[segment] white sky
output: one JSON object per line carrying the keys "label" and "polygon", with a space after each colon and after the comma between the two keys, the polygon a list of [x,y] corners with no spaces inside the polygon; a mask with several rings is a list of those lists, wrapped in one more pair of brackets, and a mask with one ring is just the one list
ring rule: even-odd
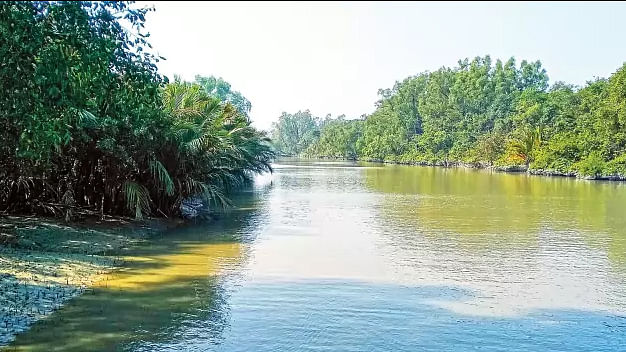
{"label": "white sky", "polygon": [[373,111],[378,89],[391,87],[395,81],[425,70],[435,70],[443,65],[452,66],[461,58],[490,54],[493,59],[515,56],[518,61],[541,59],[552,81],[560,80],[581,85],[595,76],[607,77],[626,61],[626,3],[314,3],[159,2],[154,4],[156,11],[148,14],[146,28],[151,34],[150,41],[159,54],[168,59],[158,64],[162,73],[170,77],[177,74],[190,81],[196,74],[221,76],[252,102],[251,116],[255,127],[268,129],[283,111],[292,112],[309,109],[317,116],[346,114],[350,119]]}

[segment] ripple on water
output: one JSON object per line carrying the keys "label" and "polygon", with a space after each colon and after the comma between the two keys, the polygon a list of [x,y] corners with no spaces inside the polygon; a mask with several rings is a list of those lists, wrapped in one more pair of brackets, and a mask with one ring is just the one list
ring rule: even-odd
{"label": "ripple on water", "polygon": [[[174,245],[164,257],[179,268],[148,269],[155,286],[141,294],[122,293],[115,302],[133,312],[133,323],[152,316],[162,319],[150,324],[119,325],[130,332],[106,335],[108,346],[130,351],[168,350],[173,351],[458,351],[475,350],[500,351],[623,351],[626,341],[626,218],[622,215],[626,197],[626,185],[484,172],[474,170],[372,165],[348,162],[289,161],[276,164],[274,174],[261,177],[253,190],[240,200],[240,209],[217,223],[189,230],[192,234],[171,236]],[[35,333],[22,340],[27,347],[61,345],[78,335],[68,327],[89,327],[89,317],[76,313],[89,308],[109,291],[91,301],[77,302],[74,312],[59,313],[66,326],[53,327],[47,338]],[[181,282],[164,281],[162,275],[177,276],[178,271],[186,272]],[[152,301],[152,312],[131,308]],[[108,320],[124,315],[119,312],[103,310]],[[196,249],[183,253],[190,236]],[[104,337],[95,329],[88,336]],[[190,271],[187,259],[196,263]]]}

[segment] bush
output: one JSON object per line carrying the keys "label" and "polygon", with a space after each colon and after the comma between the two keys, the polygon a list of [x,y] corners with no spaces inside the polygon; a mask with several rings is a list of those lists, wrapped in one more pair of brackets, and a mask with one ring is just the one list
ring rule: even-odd
{"label": "bush", "polygon": [[577,172],[579,176],[586,176],[597,177],[603,174],[606,164],[604,160],[598,152],[592,152],[582,160],[578,162],[573,165],[573,169]]}
{"label": "bush", "polygon": [[0,172],[0,210],[12,213],[45,213],[70,217],[76,213],[130,215],[141,218],[145,215],[176,215],[180,213],[180,204],[189,196],[200,196],[219,204],[227,203],[224,193],[231,187],[245,182],[251,173],[268,170],[273,153],[264,134],[251,128],[247,117],[229,104],[212,97],[201,86],[177,82],[171,84],[157,72],[158,57],[154,55],[143,31],[147,9],[136,9],[124,2],[10,2],[0,5],[0,92]]}
{"label": "bush", "polygon": [[605,169],[604,172],[606,175],[626,175],[626,153],[622,154],[616,158],[606,163]]}
{"label": "bush", "polygon": [[531,165],[533,169],[548,170],[556,171],[564,173],[572,171],[572,168],[575,162],[580,159],[580,150],[575,136],[568,134],[560,134],[554,136],[546,145],[541,147],[536,153],[534,162]]}

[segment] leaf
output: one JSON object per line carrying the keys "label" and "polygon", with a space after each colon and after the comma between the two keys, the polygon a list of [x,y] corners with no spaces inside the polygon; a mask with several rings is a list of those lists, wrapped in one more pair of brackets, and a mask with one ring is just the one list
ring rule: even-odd
{"label": "leaf", "polygon": [[150,202],[151,202],[148,190],[142,185],[136,182],[132,181],[126,181],[123,185],[122,189],[125,196],[125,200],[127,208],[131,211],[134,211],[136,220],[140,220],[143,219],[143,214],[146,214],[150,212]]}
{"label": "leaf", "polygon": [[174,185],[170,176],[170,175],[164,165],[159,161],[153,158],[149,164],[151,172],[156,181],[160,183],[165,189],[165,191],[168,196],[172,196],[174,193]]}

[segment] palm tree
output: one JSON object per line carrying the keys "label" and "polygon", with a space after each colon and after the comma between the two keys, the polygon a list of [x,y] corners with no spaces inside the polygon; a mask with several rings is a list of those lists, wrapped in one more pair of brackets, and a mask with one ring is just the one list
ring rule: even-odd
{"label": "palm tree", "polygon": [[527,127],[518,130],[518,136],[509,141],[509,154],[514,158],[523,161],[527,168],[534,159],[536,150],[539,148],[542,142],[541,135],[541,129],[538,127],[534,129]]}
{"label": "palm tree", "polygon": [[[268,138],[250,126],[247,118],[228,103],[224,103],[210,96],[199,85],[178,81],[165,86],[163,94],[164,109],[171,125],[160,148],[150,158],[149,165],[152,187],[149,192],[159,212],[170,213],[178,213],[183,201],[191,197],[199,197],[207,204],[224,207],[231,203],[225,195],[234,187],[241,185],[250,180],[253,174],[272,170],[270,163],[274,155]],[[146,191],[133,187],[127,195],[128,208],[149,211],[147,204],[139,201],[148,197],[137,197],[141,193],[145,195]]]}

